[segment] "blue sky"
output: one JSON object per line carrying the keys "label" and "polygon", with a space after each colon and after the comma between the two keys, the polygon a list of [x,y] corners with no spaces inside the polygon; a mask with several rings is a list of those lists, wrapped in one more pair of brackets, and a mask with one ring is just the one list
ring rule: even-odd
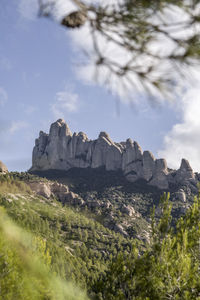
{"label": "blue sky", "polygon": [[[148,98],[132,89],[132,102],[127,101],[126,95],[119,95],[117,90],[110,91],[101,83],[96,83],[91,78],[87,79],[87,70],[81,64],[81,56],[79,39],[81,32],[68,32],[58,24],[46,19],[36,17],[36,11],[35,0],[9,0],[1,0],[0,19],[0,158],[8,167],[10,171],[16,170],[20,171],[29,169],[31,165],[31,158],[34,141],[38,136],[40,130],[48,132],[50,124],[59,118],[64,118],[73,132],[83,131],[92,139],[96,139],[100,131],[106,131],[114,141],[120,142],[130,137],[138,142],[144,150],[149,150],[157,157],[166,157],[170,167],[178,167],[182,157],[189,159],[194,170],[200,170],[199,140],[200,128],[199,114],[200,108],[198,96],[199,90],[197,82],[184,94],[182,99],[173,104],[166,100],[160,105],[153,107],[148,104]],[[81,46],[88,45],[83,30]]]}

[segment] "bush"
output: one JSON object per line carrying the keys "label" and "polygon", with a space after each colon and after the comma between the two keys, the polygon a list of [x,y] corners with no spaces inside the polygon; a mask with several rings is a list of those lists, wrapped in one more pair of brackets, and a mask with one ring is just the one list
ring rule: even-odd
{"label": "bush", "polygon": [[0,194],[11,193],[30,193],[31,191],[30,187],[24,182],[18,179],[12,177],[12,176],[5,174],[7,175],[0,175]]}

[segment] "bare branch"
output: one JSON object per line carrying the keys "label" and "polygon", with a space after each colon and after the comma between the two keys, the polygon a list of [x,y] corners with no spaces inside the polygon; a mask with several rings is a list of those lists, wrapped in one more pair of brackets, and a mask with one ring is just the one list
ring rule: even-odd
{"label": "bare branch", "polygon": [[[83,26],[87,20],[90,27],[91,36],[93,45],[93,53],[97,57],[96,62],[96,66],[103,66],[108,69],[110,73],[120,77],[126,77],[126,75],[134,74],[143,83],[145,90],[149,85],[160,90],[161,86],[169,86],[169,80],[167,75],[159,72],[160,65],[169,64],[180,76],[181,72],[181,68],[176,65],[192,65],[198,61],[200,57],[200,46],[199,39],[200,35],[198,31],[200,27],[200,18],[196,11],[199,1],[191,1],[171,0],[155,1],[151,0],[147,1],[129,0],[122,2],[118,1],[115,5],[87,5],[84,1],[76,0],[70,0],[77,6],[77,10],[65,16],[60,24],[68,28],[75,28]],[[98,42],[99,34],[106,39],[108,43],[112,43],[129,54],[123,65],[117,63],[116,59],[111,59],[104,54]],[[51,18],[56,5],[56,0],[46,0],[44,4],[43,0],[38,0],[39,6],[39,15]],[[153,42],[162,45],[161,38],[174,44],[174,49],[165,53],[166,52],[152,50],[150,46]],[[185,20],[176,20],[169,22],[166,17],[166,8],[168,12],[173,9],[177,8],[188,16]],[[136,63],[137,59],[143,61],[145,56],[148,62],[147,66]],[[197,32],[191,30],[198,24]],[[156,72],[161,76],[155,80]],[[183,35],[187,31],[191,33]],[[90,12],[94,13],[91,16]]]}

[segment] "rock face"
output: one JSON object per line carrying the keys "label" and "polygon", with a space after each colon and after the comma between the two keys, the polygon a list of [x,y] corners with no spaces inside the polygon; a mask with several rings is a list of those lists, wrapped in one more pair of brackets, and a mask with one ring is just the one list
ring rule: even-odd
{"label": "rock face", "polygon": [[168,171],[167,164],[165,159],[157,159],[155,162],[154,170],[152,178],[149,183],[150,184],[156,186],[157,186],[162,189],[167,189],[168,187],[168,178],[167,176],[169,172]]}
{"label": "rock face", "polygon": [[127,205],[122,205],[121,210],[121,212],[129,216],[131,216],[135,215],[135,211],[133,207],[129,205],[125,206]]}
{"label": "rock face", "polygon": [[36,194],[44,197],[48,199],[53,196],[54,197],[55,196],[63,203],[67,203],[75,205],[82,205],[84,204],[84,200],[77,194],[74,193],[70,191],[69,190],[68,186],[56,182],[46,181],[48,182],[44,181],[38,182],[39,181],[34,181],[32,182],[27,182],[27,183],[30,187]]}
{"label": "rock face", "polygon": [[0,161],[0,174],[3,173],[3,174],[8,173],[8,169],[7,168],[3,163],[4,162]]}
{"label": "rock face", "polygon": [[197,180],[194,173],[187,160],[182,159],[181,166],[177,171],[168,169],[166,161],[163,159],[155,159],[152,153],[148,151],[143,152],[141,148],[136,142],[128,138],[126,142],[116,143],[112,141],[106,132],[101,132],[97,140],[89,140],[86,134],[82,132],[72,134],[68,126],[64,120],[60,119],[51,125],[49,135],[41,131],[38,138],[35,142],[35,146],[33,150],[32,163],[31,171],[35,171],[53,169],[68,170],[71,168],[96,168],[103,167],[107,170],[121,170],[126,178],[130,181],[133,182],[139,179],[143,179],[149,184],[157,187],[161,189],[168,189],[170,184],[188,183],[192,185],[196,185]]}
{"label": "rock face", "polygon": [[181,201],[182,202],[186,202],[186,196],[185,192],[181,189],[179,190],[175,193],[175,198]]}
{"label": "rock face", "polygon": [[180,182],[184,182],[189,180],[194,181],[195,177],[195,176],[191,167],[189,163],[186,159],[182,159],[181,165],[179,170],[176,172],[175,179],[178,183]]}

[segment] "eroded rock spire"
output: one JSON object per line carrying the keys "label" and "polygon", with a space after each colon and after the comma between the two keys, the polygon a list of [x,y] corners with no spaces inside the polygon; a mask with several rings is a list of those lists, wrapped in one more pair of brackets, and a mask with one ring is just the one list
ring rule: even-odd
{"label": "eroded rock spire", "polygon": [[163,159],[156,159],[151,152],[142,150],[138,143],[128,138],[126,142],[114,143],[106,132],[101,132],[96,140],[89,140],[86,134],[82,132],[72,134],[68,126],[63,119],[60,119],[51,125],[49,135],[41,131],[38,138],[35,142],[35,146],[33,150],[32,165],[31,171],[53,169],[68,170],[72,168],[96,168],[103,167],[107,170],[111,171],[121,170],[128,180],[133,182],[139,179],[144,179],[148,184],[156,186],[161,189],[168,189],[170,184],[179,184],[181,181],[194,183],[196,182],[195,175],[187,160],[183,159],[180,167],[177,171],[168,169],[166,161]]}

